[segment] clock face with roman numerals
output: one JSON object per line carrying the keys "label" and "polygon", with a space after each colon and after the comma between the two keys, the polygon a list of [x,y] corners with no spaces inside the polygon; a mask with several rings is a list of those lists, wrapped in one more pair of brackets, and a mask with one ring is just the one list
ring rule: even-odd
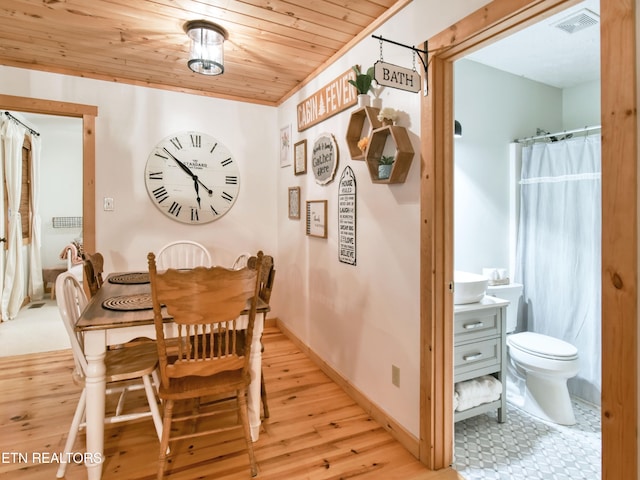
{"label": "clock face with roman numerals", "polygon": [[174,220],[188,224],[202,224],[211,222],[220,218],[233,206],[239,193],[240,179],[237,163],[228,149],[214,138],[204,133],[190,131],[169,136],[157,144],[149,155],[145,169],[145,183],[150,198],[162,213]]}

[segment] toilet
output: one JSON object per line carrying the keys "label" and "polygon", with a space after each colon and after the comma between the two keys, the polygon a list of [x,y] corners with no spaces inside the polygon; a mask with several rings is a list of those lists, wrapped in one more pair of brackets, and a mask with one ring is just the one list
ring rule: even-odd
{"label": "toilet", "polygon": [[577,375],[579,368],[578,349],[569,343],[559,339],[533,332],[514,333],[517,326],[519,304],[523,286],[516,283],[487,287],[487,294],[510,301],[507,311],[507,347],[510,364],[508,375],[509,384],[508,391],[516,393],[521,401],[514,402],[524,410],[531,414],[544,420],[563,425],[574,425],[576,421],[567,386],[567,380]]}

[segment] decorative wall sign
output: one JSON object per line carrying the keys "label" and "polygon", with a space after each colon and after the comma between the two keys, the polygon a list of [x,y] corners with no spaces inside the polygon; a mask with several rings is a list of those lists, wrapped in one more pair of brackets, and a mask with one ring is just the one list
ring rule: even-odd
{"label": "decorative wall sign", "polygon": [[288,192],[288,217],[291,219],[300,219],[300,187],[289,187]]}
{"label": "decorative wall sign", "polygon": [[333,135],[327,133],[323,133],[314,142],[312,154],[312,170],[317,184],[326,185],[334,179],[338,163],[338,148]]}
{"label": "decorative wall sign", "polygon": [[280,129],[280,167],[283,167],[291,165],[291,125],[288,125]]}
{"label": "decorative wall sign", "polygon": [[327,200],[306,201],[306,234],[309,236],[313,236],[323,238],[327,238],[327,225],[326,221],[327,213]]}
{"label": "decorative wall sign", "polygon": [[421,79],[420,75],[417,71],[379,61],[374,64],[374,77],[377,84],[416,93],[420,91],[421,87]]}
{"label": "decorative wall sign", "polygon": [[306,174],[307,170],[307,143],[306,139],[297,142],[294,146],[294,175]]}
{"label": "decorative wall sign", "polygon": [[348,83],[348,79],[355,79],[355,72],[350,69],[306,99],[297,106],[297,126],[299,132],[319,123],[349,107],[355,105],[357,101],[357,92],[355,88]]}
{"label": "decorative wall sign", "polygon": [[338,244],[339,258],[340,262],[356,266],[356,179],[353,171],[349,165],[343,171],[339,182],[338,205]]}

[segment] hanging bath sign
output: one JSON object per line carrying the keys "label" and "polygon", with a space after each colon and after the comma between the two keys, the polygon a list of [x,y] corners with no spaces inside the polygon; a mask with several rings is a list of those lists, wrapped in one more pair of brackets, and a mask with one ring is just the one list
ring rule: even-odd
{"label": "hanging bath sign", "polygon": [[[381,86],[385,86],[415,93],[421,91],[421,77],[416,68],[416,55],[419,59],[424,67],[425,78],[424,93],[425,97],[428,92],[426,81],[428,74],[426,57],[428,54],[428,49],[419,49],[414,46],[410,46],[374,35],[372,37],[378,39],[380,44],[380,59],[374,65],[374,78],[377,84]],[[409,69],[384,62],[383,57],[383,42],[387,42],[408,49],[412,50],[412,58],[413,68]]]}
{"label": "hanging bath sign", "polygon": [[338,163],[338,148],[333,135],[327,133],[323,133],[314,142],[312,153],[312,169],[316,182],[320,185],[325,185],[329,183],[334,179]]}
{"label": "hanging bath sign", "polygon": [[421,88],[421,78],[418,72],[414,69],[410,69],[394,65],[381,61],[377,61],[374,65],[374,76],[376,83],[382,86],[386,86],[415,93],[419,92]]}
{"label": "hanging bath sign", "polygon": [[353,171],[349,165],[343,171],[339,182],[338,205],[338,237],[339,241],[338,245],[340,262],[352,265],[356,265],[356,179]]}

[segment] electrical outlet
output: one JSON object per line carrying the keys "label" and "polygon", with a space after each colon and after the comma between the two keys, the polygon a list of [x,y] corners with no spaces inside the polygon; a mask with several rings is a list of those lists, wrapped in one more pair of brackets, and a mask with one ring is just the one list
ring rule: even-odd
{"label": "electrical outlet", "polygon": [[104,197],[103,204],[103,210],[106,211],[113,211],[114,209],[114,199],[110,197]]}
{"label": "electrical outlet", "polygon": [[396,386],[396,387],[400,387],[400,370],[398,366],[392,365],[392,384]]}

